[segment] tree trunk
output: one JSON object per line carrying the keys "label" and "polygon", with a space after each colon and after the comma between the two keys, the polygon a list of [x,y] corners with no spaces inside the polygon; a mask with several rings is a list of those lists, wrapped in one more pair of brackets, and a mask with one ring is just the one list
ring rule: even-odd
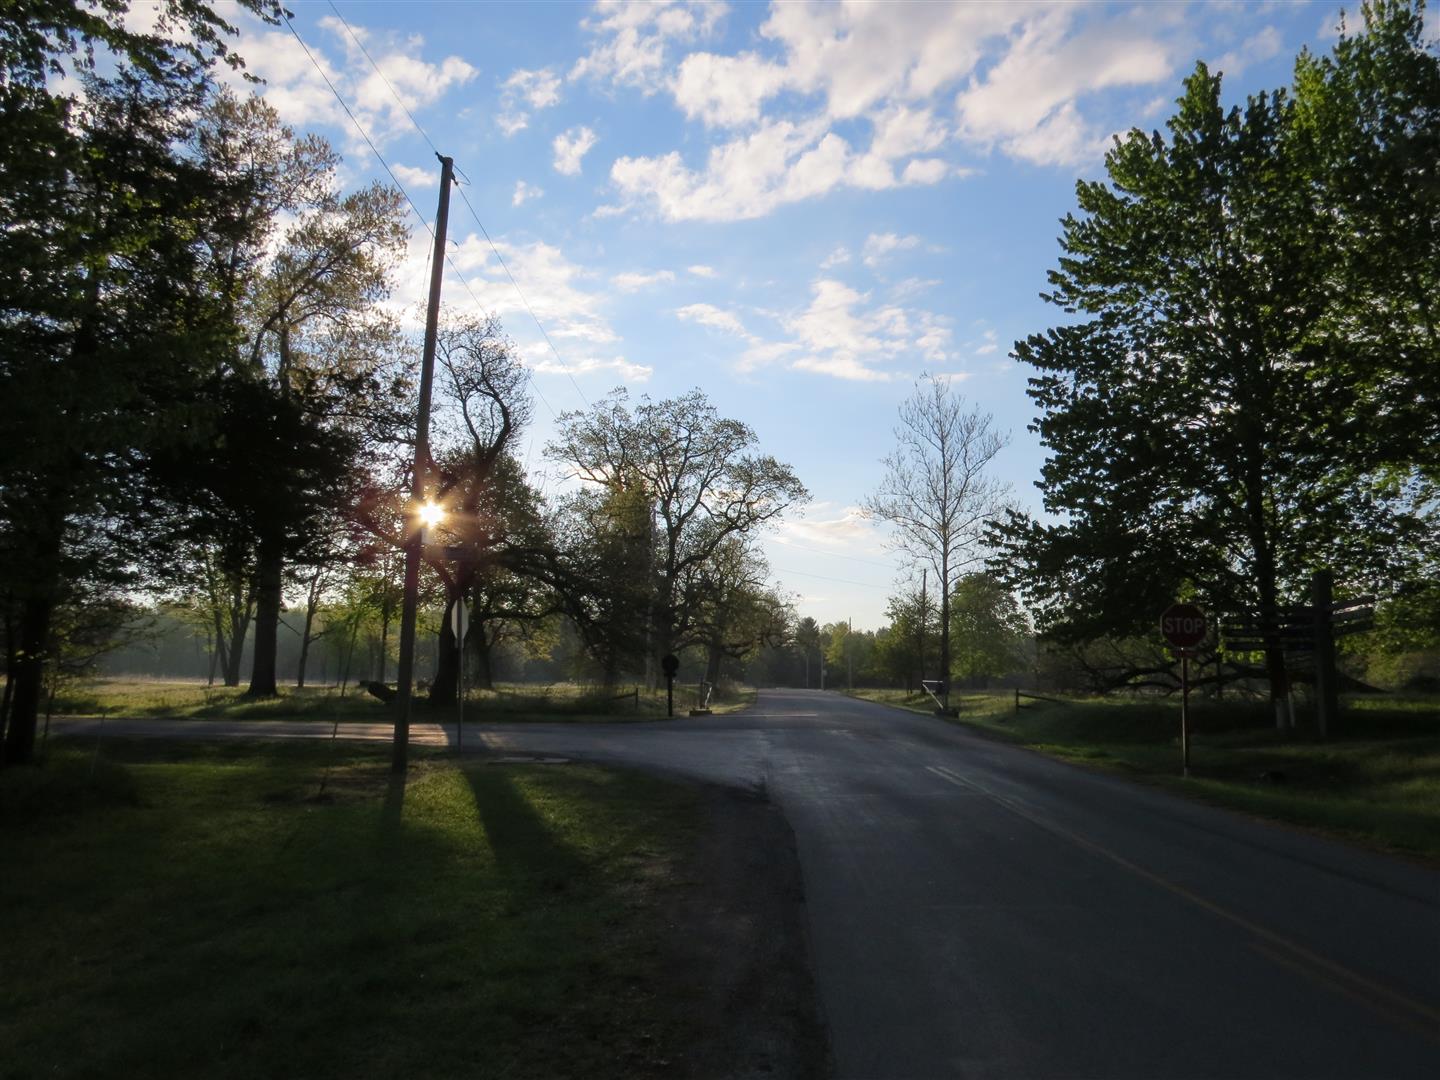
{"label": "tree trunk", "polygon": [[304,689],[308,655],[313,638],[312,634],[314,619],[318,609],[323,568],[317,567],[310,581],[307,596],[305,617],[302,631],[297,673],[297,689]]}
{"label": "tree trunk", "polygon": [[282,596],[283,556],[282,546],[275,537],[263,538],[257,552],[255,630],[251,681],[246,695],[252,697],[278,697],[276,669],[280,612]]}
{"label": "tree trunk", "polygon": [[718,684],[724,656],[723,647],[719,641],[712,641],[707,647],[706,681],[713,686]]}
{"label": "tree trunk", "polygon": [[457,697],[458,659],[456,652],[456,639],[451,627],[451,614],[456,600],[447,602],[437,642],[438,652],[436,673],[432,683],[428,700],[432,706],[443,707],[455,705]]}
{"label": "tree trunk", "polygon": [[481,628],[472,625],[468,636],[474,643],[474,652],[477,662],[474,684],[479,689],[494,690],[493,669],[493,644],[486,636]]}
{"label": "tree trunk", "polygon": [[11,712],[18,655],[17,629],[13,603],[7,598],[4,617],[6,649],[6,675],[3,696],[0,700],[0,758],[3,758],[4,738]]}
{"label": "tree trunk", "polygon": [[249,581],[235,580],[232,584],[229,602],[229,615],[228,654],[224,656],[224,682],[227,687],[239,687],[244,644],[248,634],[255,601],[253,586]]}
{"label": "tree trunk", "polygon": [[950,640],[950,607],[948,550],[942,553],[941,578],[941,612],[940,671],[942,708],[949,710],[951,665]]}
{"label": "tree trunk", "polygon": [[11,713],[6,727],[3,760],[5,764],[27,764],[33,760],[39,706],[43,692],[47,642],[53,608],[50,590],[42,589],[21,601],[20,607],[18,656],[15,665],[14,689],[11,700]]}

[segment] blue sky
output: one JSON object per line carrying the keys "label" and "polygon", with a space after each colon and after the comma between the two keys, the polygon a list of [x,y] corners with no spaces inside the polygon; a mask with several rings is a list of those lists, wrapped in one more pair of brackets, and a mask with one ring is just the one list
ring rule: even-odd
{"label": "blue sky", "polygon": [[[1007,358],[1014,341],[1054,323],[1057,313],[1039,300],[1077,178],[1096,178],[1113,132],[1162,126],[1183,79],[1200,59],[1225,72],[1229,97],[1287,84],[1295,53],[1329,47],[1339,3],[959,4],[481,3],[291,2],[294,26],[427,219],[434,218],[439,164],[405,110],[469,179],[464,192],[496,251],[463,201],[452,202],[451,257],[470,288],[447,276],[446,302],[499,314],[534,374],[536,424],[525,441],[530,466],[553,491],[560,474],[541,455],[557,414],[587,406],[618,385],[661,399],[700,386],[723,413],[751,424],[766,450],[794,466],[815,500],[764,543],[777,581],[794,594],[799,614],[876,628],[902,565],[856,508],[879,482],[898,406],[922,371],[942,374],[1011,437],[995,468],[1019,504],[1035,510],[1042,449],[1026,427],[1035,413],[1024,392],[1027,371]],[[346,184],[385,175],[289,30],[241,19],[240,50],[289,125],[327,135],[344,154]],[[425,290],[428,236],[418,227],[394,300],[412,317]],[[495,254],[502,254],[525,299],[513,287]]]}

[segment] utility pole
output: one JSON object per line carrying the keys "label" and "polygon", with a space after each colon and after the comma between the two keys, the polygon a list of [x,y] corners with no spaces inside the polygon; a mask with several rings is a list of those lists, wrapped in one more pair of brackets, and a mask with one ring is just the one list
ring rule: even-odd
{"label": "utility pole", "polygon": [[853,627],[853,621],[847,617],[846,646],[847,676],[847,691],[853,691],[853,647],[852,643]]}
{"label": "utility pole", "polygon": [[409,720],[411,702],[422,536],[418,511],[425,499],[430,460],[428,441],[431,395],[443,274],[450,191],[453,180],[453,159],[436,154],[442,165],[439,200],[435,229],[430,286],[423,346],[411,498],[404,515],[405,565],[394,720],[394,734],[391,774],[403,775],[407,767]]}

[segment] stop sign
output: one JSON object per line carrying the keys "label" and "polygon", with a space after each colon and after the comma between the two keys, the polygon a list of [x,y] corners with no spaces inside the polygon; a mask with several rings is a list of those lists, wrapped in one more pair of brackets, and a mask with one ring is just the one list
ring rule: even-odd
{"label": "stop sign", "polygon": [[1170,606],[1162,614],[1160,621],[1161,634],[1169,644],[1177,648],[1189,648],[1199,644],[1207,635],[1207,623],[1205,614],[1200,608],[1192,604],[1178,603]]}

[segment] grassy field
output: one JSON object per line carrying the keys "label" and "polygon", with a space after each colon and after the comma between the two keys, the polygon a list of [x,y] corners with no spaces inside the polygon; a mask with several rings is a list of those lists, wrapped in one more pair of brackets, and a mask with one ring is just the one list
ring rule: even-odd
{"label": "grassy field", "polygon": [[[1026,700],[1017,714],[1013,693],[957,694],[961,724],[1053,756],[1117,772],[1239,810],[1337,834],[1372,847],[1440,860],[1440,701],[1435,698],[1357,697],[1343,702],[1341,720],[1332,738],[1322,743],[1303,730],[1289,737],[1275,731],[1263,704],[1191,700],[1191,778],[1180,778],[1179,701],[1155,698],[1069,698],[1062,702]],[[891,691],[866,691],[855,695],[929,714],[933,707],[928,698]]]}
{"label": "grassy field", "polygon": [[[282,688],[279,698],[257,700],[246,697],[244,688],[208,687],[204,683],[140,678],[107,678],[75,683],[58,693],[53,707],[56,715],[170,718],[373,720],[385,718],[385,705],[364,691],[351,685],[344,693],[333,687]],[[467,721],[596,721],[655,720],[666,716],[666,693],[628,687],[623,693],[567,683],[550,685],[505,684],[493,690],[469,690],[465,699]],[[744,708],[755,699],[753,690],[717,694],[711,709],[719,714]],[[695,703],[694,687],[676,687],[675,710],[682,717]],[[426,719],[424,698],[417,698],[417,721]],[[449,709],[435,717],[451,723],[456,713]]]}
{"label": "grassy field", "polygon": [[320,793],[331,751],[319,745],[176,746],[114,742],[93,773],[85,750],[61,747],[44,768],[0,771],[0,922],[6,929],[0,989],[0,1077],[197,1076],[613,1078],[673,1075],[670,1064],[686,1045],[686,1002],[654,989],[665,959],[664,920],[655,913],[699,827],[695,791],[633,773],[578,766],[459,767],[420,754],[407,783],[390,784],[383,749],[341,747]]}

